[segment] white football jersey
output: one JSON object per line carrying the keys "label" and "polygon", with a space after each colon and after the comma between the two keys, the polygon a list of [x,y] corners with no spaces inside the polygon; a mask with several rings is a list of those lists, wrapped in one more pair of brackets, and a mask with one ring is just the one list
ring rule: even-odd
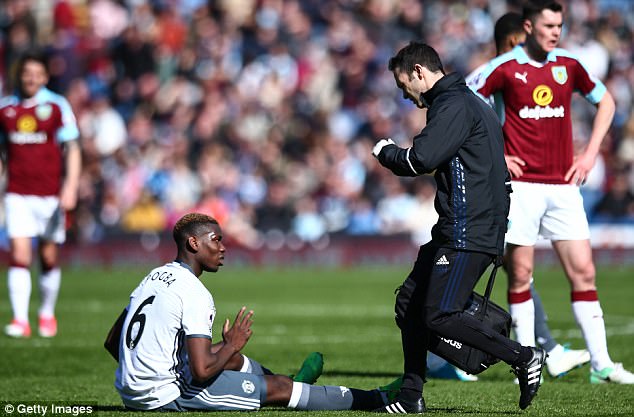
{"label": "white football jersey", "polygon": [[190,383],[192,379],[185,344],[185,337],[205,337],[211,339],[213,321],[216,312],[212,295],[188,267],[177,262],[172,262],[151,271],[131,294],[126,317],[122,330],[119,352],[119,366],[116,372],[115,386],[125,405],[132,408],[145,410],[159,408],[180,396],[180,386]]}

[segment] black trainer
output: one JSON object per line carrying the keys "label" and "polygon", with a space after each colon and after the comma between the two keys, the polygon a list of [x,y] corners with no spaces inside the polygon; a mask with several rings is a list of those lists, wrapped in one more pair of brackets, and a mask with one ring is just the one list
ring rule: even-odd
{"label": "black trainer", "polygon": [[548,356],[544,350],[540,348],[531,347],[532,353],[531,359],[525,363],[521,365],[514,366],[512,371],[518,378],[520,389],[520,395],[519,406],[522,410],[527,408],[531,403],[533,399],[536,395],[541,383],[542,376],[542,372],[547,356]]}
{"label": "black trainer", "polygon": [[427,411],[425,405],[424,399],[422,397],[416,401],[412,403],[397,399],[393,402],[383,407],[378,408],[372,411],[378,413],[401,414],[421,414]]}

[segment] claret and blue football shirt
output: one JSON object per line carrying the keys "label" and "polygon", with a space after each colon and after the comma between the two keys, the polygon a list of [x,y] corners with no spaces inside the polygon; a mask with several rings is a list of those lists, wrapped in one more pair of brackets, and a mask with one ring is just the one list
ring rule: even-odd
{"label": "claret and blue football shirt", "polygon": [[556,49],[548,54],[546,62],[539,63],[529,58],[522,46],[518,45],[512,50],[492,60],[481,74],[476,88],[478,93],[484,97],[493,96],[496,110],[503,126],[505,141],[505,154],[517,156],[525,160],[524,175],[516,180],[551,184],[566,184],[564,176],[572,164],[574,155],[571,118],[571,102],[572,94],[577,91],[593,104],[597,104],[603,97],[606,91],[605,85],[599,80],[591,75],[575,56],[563,49]]}

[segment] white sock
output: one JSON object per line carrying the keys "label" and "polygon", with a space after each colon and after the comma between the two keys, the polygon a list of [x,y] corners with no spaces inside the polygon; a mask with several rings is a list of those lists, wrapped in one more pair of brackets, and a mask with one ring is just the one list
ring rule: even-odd
{"label": "white sock", "polygon": [[243,358],[243,364],[239,372],[246,373],[250,373],[251,369],[250,362],[249,358],[245,355],[241,355]]}
{"label": "white sock", "polygon": [[55,307],[61,282],[61,271],[59,267],[54,268],[41,274],[39,282],[40,286],[41,304],[39,315],[43,317],[54,317],[55,313]]}
{"label": "white sock", "polygon": [[287,407],[293,409],[297,408],[298,405],[301,398],[302,391],[303,391],[306,384],[299,382],[293,381],[292,390],[291,396],[288,404]]}
{"label": "white sock", "polygon": [[614,365],[609,355],[607,345],[607,339],[602,309],[598,300],[592,301],[574,301],[575,297],[574,291],[573,296],[572,308],[575,319],[582,331],[586,344],[591,356],[591,365],[593,369],[599,371],[607,367],[613,367]]}
{"label": "white sock", "polygon": [[534,315],[535,311],[533,300],[529,290],[521,293],[509,293],[509,312],[512,318],[512,325],[515,332],[517,342],[524,346],[536,346],[535,333],[535,319]]}
{"label": "white sock", "polygon": [[23,267],[11,266],[8,270],[8,284],[9,296],[13,311],[13,318],[19,321],[28,323],[29,321],[28,315],[30,295],[31,293],[31,275],[29,269]]}
{"label": "white sock", "polygon": [[548,356],[547,361],[557,361],[558,358],[563,354],[565,350],[563,346],[561,344],[557,344],[554,348],[547,352]]}

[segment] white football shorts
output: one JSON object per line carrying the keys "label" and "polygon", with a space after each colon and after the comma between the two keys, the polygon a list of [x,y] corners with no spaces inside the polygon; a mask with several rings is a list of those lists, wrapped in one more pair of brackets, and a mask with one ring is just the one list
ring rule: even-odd
{"label": "white football shorts", "polygon": [[582,197],[578,186],[566,184],[548,184],[513,181],[512,188],[508,230],[505,237],[506,243],[523,246],[534,246],[540,236],[551,241],[570,240],[585,240],[590,238],[590,233],[587,218],[584,210]]}
{"label": "white football shorts", "polygon": [[37,237],[62,244],[65,240],[65,215],[60,206],[58,196],[43,196],[23,195],[12,193],[6,193],[4,201],[5,205],[6,227],[9,238],[26,237]]}

